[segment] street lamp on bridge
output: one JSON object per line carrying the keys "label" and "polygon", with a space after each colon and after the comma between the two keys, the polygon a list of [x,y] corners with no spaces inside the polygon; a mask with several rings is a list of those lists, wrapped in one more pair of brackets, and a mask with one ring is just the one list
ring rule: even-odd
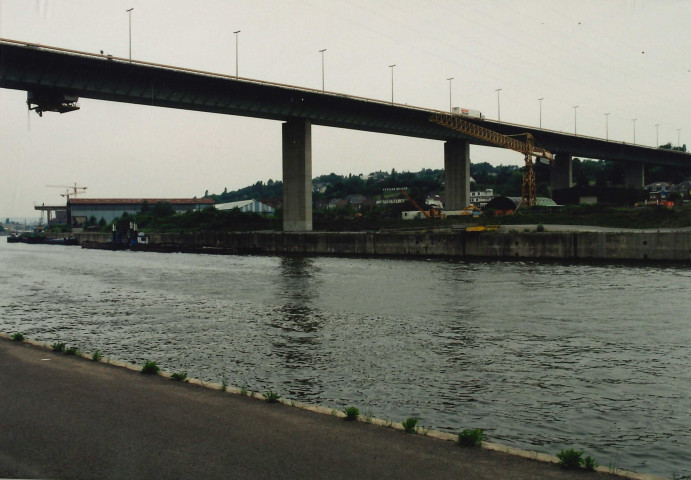
{"label": "street lamp on bridge", "polygon": [[544,97],[542,97],[537,99],[539,102],[539,128],[542,129],[542,102],[544,99]]}
{"label": "street lamp on bridge", "polygon": [[237,34],[241,33],[241,29],[233,32],[235,36],[236,50],[236,78],[238,78],[239,72],[239,67],[238,69],[239,61],[239,54],[238,56],[239,50],[238,44],[239,40],[239,35]]}
{"label": "street lamp on bridge", "polygon": [[499,88],[494,90],[497,92],[497,96],[498,114],[498,121],[500,121],[500,92],[502,89],[503,88]]}
{"label": "street lamp on bridge", "polygon": [[656,128],[656,144],[655,146],[656,148],[659,147],[659,128],[660,124],[655,124]]}
{"label": "street lamp on bridge", "polygon": [[446,79],[449,81],[449,104],[450,112],[452,112],[452,81],[454,78],[455,77],[451,77]]}
{"label": "street lamp on bridge", "polygon": [[606,123],[606,140],[608,140],[608,120],[610,113],[605,113]]}
{"label": "street lamp on bridge", "polygon": [[391,68],[391,102],[393,105],[394,101],[394,67],[397,65],[393,64],[388,66]]}
{"label": "street lamp on bridge", "polygon": [[131,13],[134,7],[133,7],[125,11],[128,13],[129,33],[129,59],[131,62],[132,58],[132,54],[131,43],[132,37],[131,33],[132,31],[131,24],[132,26],[131,19],[132,15]]}
{"label": "street lamp on bridge", "polygon": [[574,134],[577,134],[577,108],[579,108],[578,104],[577,106],[573,106],[574,112]]}
{"label": "street lamp on bridge", "polygon": [[636,142],[636,118],[634,118],[633,120],[632,118],[633,126],[633,143],[635,146]]}
{"label": "street lamp on bridge", "polygon": [[322,49],[318,52],[321,53],[322,73],[322,91],[325,91],[325,84],[324,65],[324,52],[328,49]]}

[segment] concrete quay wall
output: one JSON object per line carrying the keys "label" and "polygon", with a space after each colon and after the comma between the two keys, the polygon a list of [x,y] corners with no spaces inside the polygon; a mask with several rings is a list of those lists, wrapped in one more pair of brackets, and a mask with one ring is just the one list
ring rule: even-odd
{"label": "concrete quay wall", "polygon": [[[463,258],[532,259],[630,260],[639,261],[691,261],[691,232],[460,232],[213,232],[148,234],[151,244],[179,245],[186,249],[211,253],[302,254],[362,255],[367,256],[441,256]],[[89,233],[80,233],[74,235],[79,241],[108,242],[109,234]]]}

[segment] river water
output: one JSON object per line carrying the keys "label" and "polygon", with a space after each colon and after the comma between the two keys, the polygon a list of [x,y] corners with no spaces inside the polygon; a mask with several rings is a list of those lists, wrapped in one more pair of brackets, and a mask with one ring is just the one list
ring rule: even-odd
{"label": "river water", "polygon": [[691,322],[690,315],[691,269],[666,265],[594,265],[520,262],[466,262],[440,259],[420,260],[312,257],[226,256],[113,252],[44,245],[7,244],[0,239],[0,332],[23,332],[27,338],[50,343],[61,341],[90,353],[98,348],[105,356],[141,364],[151,359],[168,371],[263,392],[272,390],[287,398],[339,409],[351,405],[372,416],[399,422],[414,415],[423,427],[456,433],[465,428],[483,428],[487,440],[554,455],[562,448],[582,449],[601,465],[680,478],[691,475]]}

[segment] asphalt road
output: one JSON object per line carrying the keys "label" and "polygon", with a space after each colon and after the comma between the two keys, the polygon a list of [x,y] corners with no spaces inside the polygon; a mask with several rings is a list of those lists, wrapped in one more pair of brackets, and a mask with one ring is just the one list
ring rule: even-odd
{"label": "asphalt road", "polygon": [[57,353],[0,337],[0,478],[123,479],[416,479],[556,479],[561,480],[606,478],[608,474],[562,471],[557,465],[533,461],[490,450],[461,448],[454,443],[361,422],[353,422],[280,404],[275,404],[159,377],[146,376],[124,368]]}

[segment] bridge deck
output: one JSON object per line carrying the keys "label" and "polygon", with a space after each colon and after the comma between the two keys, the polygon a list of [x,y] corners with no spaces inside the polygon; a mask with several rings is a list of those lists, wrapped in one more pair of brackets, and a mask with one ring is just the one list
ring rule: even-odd
{"label": "bridge deck", "polygon": [[[319,125],[447,141],[457,139],[480,145],[488,145],[479,140],[430,122],[435,110],[317,90],[115,57],[63,49],[0,38],[0,87],[36,92],[55,91],[86,98],[252,117],[283,121],[299,118]],[[490,129],[506,135],[513,135],[528,132],[534,136],[536,144],[554,153],[567,153],[581,157],[622,161],[633,161],[676,166],[688,166],[691,154],[617,142],[484,119],[469,119]]]}

